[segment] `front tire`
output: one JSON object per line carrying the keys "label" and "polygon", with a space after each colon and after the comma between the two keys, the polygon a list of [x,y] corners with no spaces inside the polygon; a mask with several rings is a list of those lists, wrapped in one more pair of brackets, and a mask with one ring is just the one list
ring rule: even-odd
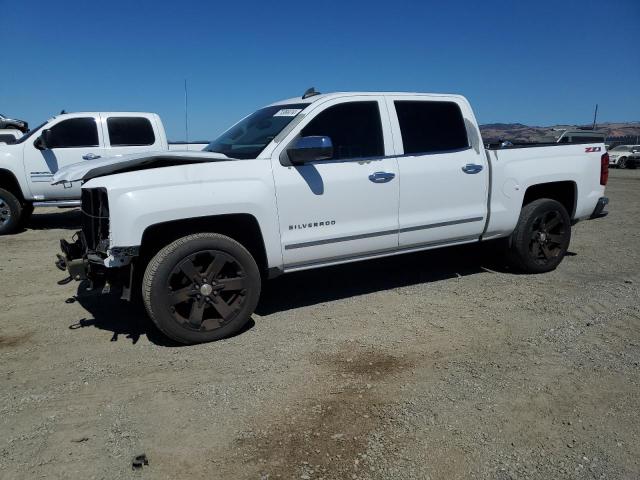
{"label": "front tire", "polygon": [[623,169],[627,168],[627,157],[622,157],[621,159],[620,157],[618,164],[618,168]]}
{"label": "front tire", "polygon": [[252,255],[238,242],[223,235],[212,233],[201,233],[180,238],[158,252],[147,266],[142,283],[142,295],[147,311],[159,330],[172,339],[183,344],[192,344],[213,341],[227,337],[239,331],[249,320],[257,305],[261,288],[260,272]]}
{"label": "front tire", "polygon": [[569,245],[571,236],[571,223],[569,215],[563,205],[557,201],[550,199],[538,199],[528,204],[522,208],[518,223],[509,240],[508,255],[511,262],[515,267],[526,273],[544,273],[555,269],[561,262],[565,255]]}
{"label": "front tire", "polygon": [[23,208],[21,203],[17,197],[12,193],[4,189],[0,188],[0,235],[5,235],[15,232],[20,227],[23,215]]}

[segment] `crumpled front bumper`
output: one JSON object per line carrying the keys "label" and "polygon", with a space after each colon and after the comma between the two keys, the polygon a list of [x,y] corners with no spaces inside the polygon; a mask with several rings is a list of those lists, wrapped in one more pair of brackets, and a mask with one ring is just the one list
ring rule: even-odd
{"label": "crumpled front bumper", "polygon": [[78,232],[72,237],[73,243],[70,243],[64,239],[60,239],[60,245],[61,253],[56,255],[57,258],[55,264],[58,269],[68,272],[69,277],[57,283],[64,284],[74,280],[80,281],[88,278],[89,268],[89,261],[86,256],[86,245],[83,239],[82,232]]}
{"label": "crumpled front bumper", "polygon": [[89,281],[89,289],[101,288],[103,293],[109,293],[112,285],[122,290],[122,299],[130,300],[133,271],[132,254],[137,252],[137,248],[126,248],[116,249],[115,256],[102,254],[89,249],[83,235],[82,231],[78,231],[72,238],[72,243],[61,238],[60,243],[61,253],[57,254],[55,264],[57,268],[68,273],[68,277],[57,282],[62,285],[75,281]]}

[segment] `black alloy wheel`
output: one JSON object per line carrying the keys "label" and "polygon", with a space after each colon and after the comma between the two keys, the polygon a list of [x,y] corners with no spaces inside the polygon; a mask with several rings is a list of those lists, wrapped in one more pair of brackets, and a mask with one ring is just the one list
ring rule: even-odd
{"label": "black alloy wheel", "polygon": [[142,294],[147,311],[158,328],[168,337],[185,344],[201,343],[221,339],[236,333],[248,322],[257,305],[261,288],[261,279],[258,267],[250,252],[242,245],[230,237],[214,233],[202,233],[185,236],[161,249],[147,265],[142,283]]}
{"label": "black alloy wheel", "polygon": [[552,199],[542,198],[533,201],[522,208],[517,225],[508,242],[507,257],[515,268],[527,273],[541,273],[553,270],[561,263],[569,246],[571,235],[571,222],[570,217],[565,208],[560,202]]}
{"label": "black alloy wheel", "polygon": [[191,255],[174,267],[166,280],[167,292],[171,313],[175,320],[187,328],[191,328],[197,331],[209,331],[220,328],[231,320],[236,312],[241,308],[247,293],[247,280],[241,266],[235,258],[224,252],[217,250],[204,250]]}
{"label": "black alloy wheel", "polygon": [[563,247],[565,242],[567,225],[563,224],[563,219],[559,212],[554,210],[544,212],[535,218],[532,224],[530,238],[529,251],[532,259],[542,266],[554,261],[559,255],[564,254]]}

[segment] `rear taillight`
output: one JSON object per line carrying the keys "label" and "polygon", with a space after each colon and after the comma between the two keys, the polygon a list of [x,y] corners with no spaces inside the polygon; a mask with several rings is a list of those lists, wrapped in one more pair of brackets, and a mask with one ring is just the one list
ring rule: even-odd
{"label": "rear taillight", "polygon": [[602,186],[606,185],[608,181],[609,169],[609,157],[608,153],[604,153],[601,157],[601,162],[600,183]]}

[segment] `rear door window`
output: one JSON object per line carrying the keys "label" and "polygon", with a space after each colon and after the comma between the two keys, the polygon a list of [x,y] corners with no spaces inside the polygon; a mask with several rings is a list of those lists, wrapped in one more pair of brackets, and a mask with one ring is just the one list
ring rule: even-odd
{"label": "rear door window", "polygon": [[51,127],[50,132],[50,143],[49,148],[65,148],[88,147],[94,147],[99,146],[99,141],[96,120],[91,117],[85,117],[81,118],[75,118],[64,120]]}
{"label": "rear door window", "polygon": [[435,101],[409,101],[399,100],[394,102],[400,127],[404,150],[404,154],[417,154],[456,150],[467,148],[469,145],[464,120],[459,106],[455,102]]}
{"label": "rear door window", "polygon": [[152,125],[148,118],[141,117],[108,117],[107,122],[108,132],[111,146],[142,146],[153,145],[155,142],[155,137]]}

